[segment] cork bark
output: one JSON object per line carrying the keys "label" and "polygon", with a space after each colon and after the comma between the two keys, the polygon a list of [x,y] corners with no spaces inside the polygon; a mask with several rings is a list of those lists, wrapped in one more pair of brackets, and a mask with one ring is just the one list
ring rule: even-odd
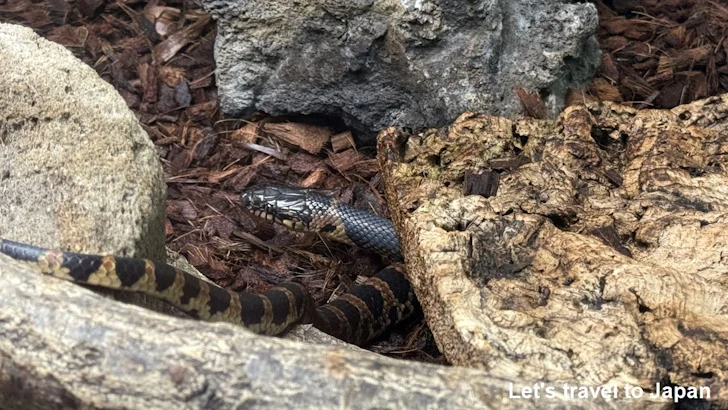
{"label": "cork bark", "polygon": [[466,113],[449,127],[410,135],[390,128],[379,136],[379,154],[392,216],[400,234],[409,275],[439,347],[454,364],[485,369],[495,376],[553,383],[636,385],[653,392],[657,383],[710,388],[713,401],[728,407],[728,154],[728,137],[725,132],[728,97],[718,97],[670,110],[634,110],[623,106],[593,102],[569,107],[555,120],[509,119]]}

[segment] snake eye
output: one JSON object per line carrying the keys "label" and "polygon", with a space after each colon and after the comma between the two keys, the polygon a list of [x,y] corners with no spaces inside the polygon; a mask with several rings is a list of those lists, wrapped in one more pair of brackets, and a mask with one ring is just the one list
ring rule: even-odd
{"label": "snake eye", "polygon": [[327,224],[320,229],[320,231],[324,233],[328,233],[332,232],[336,230],[336,227],[332,225],[328,224]]}

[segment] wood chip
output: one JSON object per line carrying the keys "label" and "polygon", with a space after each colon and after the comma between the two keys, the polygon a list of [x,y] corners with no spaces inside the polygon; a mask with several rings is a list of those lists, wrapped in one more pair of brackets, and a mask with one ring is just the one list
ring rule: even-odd
{"label": "wood chip", "polygon": [[671,56],[667,56],[659,58],[658,70],[671,70],[676,71],[686,69],[697,65],[701,65],[707,63],[708,58],[712,53],[712,48],[708,45],[682,51]]}
{"label": "wood chip", "polygon": [[496,195],[498,189],[500,178],[499,172],[487,171],[480,174],[475,174],[471,172],[466,172],[464,176],[464,185],[465,195],[480,195],[486,198],[488,198]]}
{"label": "wood chip", "polygon": [[360,161],[355,165],[353,172],[358,175],[366,179],[370,178],[377,174],[380,170],[379,166],[379,162],[375,159],[366,160]]}
{"label": "wood chip", "polygon": [[578,105],[582,105],[586,104],[587,95],[585,91],[583,90],[570,88],[567,92],[565,105],[568,106]]}
{"label": "wood chip", "polygon": [[233,167],[229,169],[221,171],[216,171],[210,172],[207,177],[208,182],[213,183],[219,183],[239,173],[241,168],[242,167]]}
{"label": "wood chip", "polygon": [[288,161],[289,165],[293,171],[299,174],[308,174],[320,165],[322,161],[318,157],[302,152],[297,152],[289,157]]}
{"label": "wood chip", "polygon": [[674,82],[662,88],[660,95],[656,99],[656,105],[663,107],[674,107],[681,104],[683,100],[685,92],[686,86],[684,83],[678,82]]}
{"label": "wood chip", "polygon": [[618,236],[618,234],[614,225],[604,226],[594,229],[589,233],[601,240],[604,244],[611,247],[617,251],[627,256],[632,257],[631,251],[623,245],[621,241]]}
{"label": "wood chip", "polygon": [[175,230],[172,223],[169,219],[170,218],[166,218],[165,221],[164,229],[165,231],[165,236],[171,236],[175,234]]}
{"label": "wood chip", "polygon": [[629,27],[621,34],[625,37],[632,40],[638,40],[642,41],[649,40],[653,35],[654,31],[652,25],[643,21],[637,20],[629,20]]}
{"label": "wood chip", "polygon": [[515,157],[497,158],[488,161],[488,166],[495,170],[506,170],[511,171],[531,162],[531,159],[526,155],[521,154]]}
{"label": "wood chip", "polygon": [[237,169],[237,173],[228,180],[225,185],[234,192],[242,192],[245,188],[249,186],[251,181],[256,175],[256,166],[247,166]]}
{"label": "wood chip", "polygon": [[540,119],[547,119],[547,109],[545,104],[539,94],[526,91],[520,84],[516,86],[515,90],[525,109],[530,117]]}
{"label": "wood chip", "polygon": [[213,117],[214,113],[217,109],[217,100],[210,100],[205,102],[204,102],[190,106],[185,111],[188,116],[190,120],[201,120],[204,118],[209,118]]}
{"label": "wood chip", "polygon": [[622,82],[622,86],[634,92],[635,94],[643,96],[649,95],[654,92],[654,88],[642,78],[634,75],[625,76]]}
{"label": "wood chip", "polygon": [[168,145],[179,142],[179,138],[175,136],[171,136],[173,137],[168,137],[160,138],[154,141],[154,144],[160,146]]}
{"label": "wood chip", "polygon": [[168,156],[169,162],[171,166],[174,171],[180,171],[189,167],[194,159],[194,152],[193,150],[176,146],[171,147],[170,155]]}
{"label": "wood chip", "polygon": [[183,222],[196,219],[198,215],[197,211],[194,207],[189,201],[185,200],[172,200],[167,202],[166,212],[169,218]]}
{"label": "wood chip", "polygon": [[613,36],[608,38],[602,43],[604,48],[611,51],[621,50],[629,44],[629,40],[623,36]]}
{"label": "wood chip", "polygon": [[54,29],[48,34],[48,39],[67,47],[83,47],[89,33],[85,27],[74,27],[69,25],[65,25]]}
{"label": "wood chip", "polygon": [[356,148],[353,136],[350,131],[346,131],[335,135],[331,138],[332,150],[336,153],[343,151],[349,148]]}
{"label": "wood chip", "polygon": [[219,138],[213,131],[209,129],[205,129],[204,136],[203,138],[197,141],[193,147],[195,160],[199,162],[210,156],[215,150],[219,142]]}
{"label": "wood chip", "polygon": [[227,217],[218,215],[210,218],[206,220],[205,225],[203,229],[207,231],[210,236],[218,236],[224,239],[229,239],[231,235],[236,228],[236,225]]}
{"label": "wood chip", "polygon": [[140,78],[143,91],[143,96],[142,101],[145,103],[156,103],[158,96],[158,77],[156,67],[148,63],[143,63],[139,65],[138,70],[139,79]]}
{"label": "wood chip", "polygon": [[259,127],[260,127],[258,123],[248,122],[243,127],[236,130],[232,132],[231,136],[230,136],[232,140],[244,143],[254,143],[257,141],[259,133]]}
{"label": "wood chip", "polygon": [[177,24],[182,14],[179,9],[171,7],[166,7],[154,5],[155,2],[151,2],[143,9],[143,14],[146,19],[152,23],[155,32],[158,37],[164,37],[171,34],[177,30]]}
{"label": "wood chip", "polygon": [[211,19],[208,15],[204,15],[193,23],[181,30],[173,34],[153,48],[153,53],[157,61],[166,62],[176,55],[182,48],[196,39]]}
{"label": "wood chip", "polygon": [[244,146],[249,149],[263,153],[282,160],[286,160],[286,155],[280,151],[270,147],[266,147],[258,144],[250,143],[245,143]]}
{"label": "wood chip", "polygon": [[666,34],[664,38],[665,42],[671,46],[679,49],[684,47],[687,33],[687,29],[682,24],[669,30]]}
{"label": "wood chip", "polygon": [[91,17],[95,15],[104,4],[106,0],[78,0],[78,5],[79,9],[85,17]]}
{"label": "wood chip", "polygon": [[177,67],[164,66],[159,69],[158,77],[160,81],[166,85],[171,88],[175,88],[182,82],[186,81],[186,74],[184,70]]}
{"label": "wood chip", "polygon": [[591,82],[589,90],[591,94],[601,100],[617,102],[621,102],[622,98],[619,89],[608,81],[602,78],[596,78]]}
{"label": "wood chip", "polygon": [[309,188],[319,186],[321,186],[323,182],[327,177],[328,173],[324,167],[317,168],[302,181],[300,182],[300,186],[304,188]]}
{"label": "wood chip", "polygon": [[600,21],[600,26],[605,29],[609,33],[614,35],[621,34],[627,31],[633,23],[622,16],[617,17]]}
{"label": "wood chip", "polygon": [[298,147],[312,154],[318,154],[326,143],[330,140],[332,133],[329,128],[315,125],[300,123],[267,123],[263,125],[263,131],[276,138]]}
{"label": "wood chip", "polygon": [[339,153],[333,153],[329,154],[329,158],[327,162],[332,168],[336,169],[339,173],[343,173],[353,168],[357,163],[361,161],[360,155],[352,148],[347,150]]}
{"label": "wood chip", "polygon": [[603,53],[601,60],[601,73],[612,82],[616,82],[620,80],[620,75],[617,67],[615,63],[612,55],[608,53]]}

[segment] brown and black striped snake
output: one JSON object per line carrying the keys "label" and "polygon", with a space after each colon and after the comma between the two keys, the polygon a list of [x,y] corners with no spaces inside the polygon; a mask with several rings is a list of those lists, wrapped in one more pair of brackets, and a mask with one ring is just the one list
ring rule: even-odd
{"label": "brown and black striped snake", "polygon": [[[309,323],[328,334],[353,344],[363,345],[387,331],[420,308],[400,263],[392,265],[333,301],[317,308],[311,296],[301,284],[289,282],[278,285],[261,294],[235,292],[204,281],[184,271],[165,264],[144,259],[83,254],[52,250],[0,239],[0,252],[25,263],[45,274],[83,284],[144,293],[165,301],[199,319],[240,324],[259,334],[278,335],[297,323]],[[391,222],[311,190],[279,187],[265,187],[246,191],[241,196],[242,204],[256,216],[285,225],[294,230],[320,232],[335,240],[373,250],[394,259],[401,259],[399,242]]]}

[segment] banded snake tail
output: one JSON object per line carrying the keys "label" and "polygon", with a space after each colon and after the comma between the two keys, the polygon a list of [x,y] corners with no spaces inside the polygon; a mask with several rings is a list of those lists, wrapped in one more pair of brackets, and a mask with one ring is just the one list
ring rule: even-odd
{"label": "banded snake tail", "polygon": [[[309,323],[328,334],[350,343],[364,345],[419,310],[419,306],[401,264],[392,265],[333,301],[317,308],[311,296],[301,284],[290,282],[280,284],[260,294],[232,291],[210,283],[175,267],[145,259],[85,254],[46,249],[26,244],[0,239],[0,252],[20,261],[45,274],[66,280],[89,285],[144,293],[165,301],[195,317],[205,320],[230,322],[242,325],[258,334],[275,335],[282,333],[297,323]],[[257,216],[283,224],[295,230],[316,231],[339,241],[364,247],[394,258],[400,257],[399,243],[391,222],[309,190],[277,187],[266,187],[248,191],[242,194],[241,199],[244,206]]]}

